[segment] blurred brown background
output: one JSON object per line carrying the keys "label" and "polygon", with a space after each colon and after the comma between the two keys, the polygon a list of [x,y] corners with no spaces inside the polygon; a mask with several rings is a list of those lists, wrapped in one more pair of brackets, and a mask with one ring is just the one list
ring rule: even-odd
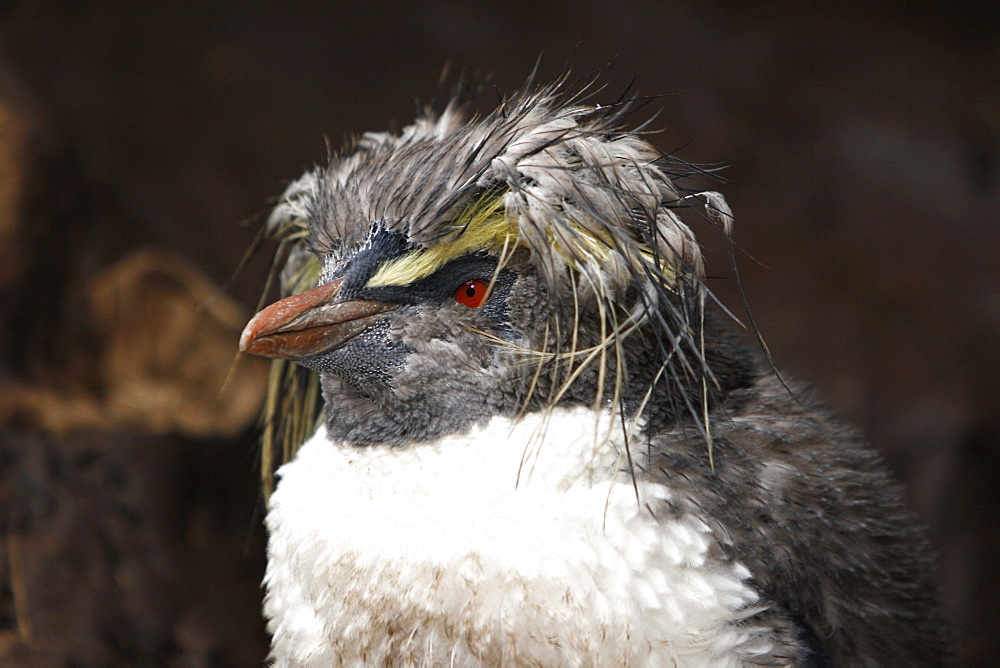
{"label": "blurred brown background", "polygon": [[[254,424],[266,368],[252,359],[231,367],[238,331],[255,306],[267,262],[263,255],[229,283],[272,197],[350,132],[399,126],[436,93],[442,68],[492,74],[500,90],[523,82],[541,52],[542,79],[556,75],[568,59],[581,76],[602,68],[609,102],[633,80],[642,93],[661,94],[654,144],[692,162],[730,165],[708,188],[723,190],[736,213],[741,273],[752,311],[781,369],[815,384],[841,415],[863,428],[900,474],[940,553],[942,597],[962,636],[959,659],[964,666],[998,662],[1000,411],[1000,243],[1000,24],[992,3],[748,3],[689,0],[666,2],[429,0],[425,2],[5,2],[0,14],[0,665],[260,665],[268,645],[259,616],[263,547],[254,466]],[[736,310],[741,303],[723,243],[703,229],[713,287]]]}

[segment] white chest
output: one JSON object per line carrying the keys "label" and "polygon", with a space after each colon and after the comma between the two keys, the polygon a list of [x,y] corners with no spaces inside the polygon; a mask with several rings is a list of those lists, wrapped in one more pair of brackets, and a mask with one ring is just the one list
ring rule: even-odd
{"label": "white chest", "polygon": [[645,505],[670,496],[667,487],[642,482],[637,489],[619,470],[620,429],[586,409],[556,411],[544,421],[496,419],[483,430],[412,448],[348,448],[329,443],[322,428],[283,469],[266,520],[270,532],[266,609],[275,658],[280,665],[671,665],[726,665],[767,649],[752,629],[732,626],[756,600],[745,568],[723,568],[705,559],[713,538],[705,524],[693,517],[657,521]]}

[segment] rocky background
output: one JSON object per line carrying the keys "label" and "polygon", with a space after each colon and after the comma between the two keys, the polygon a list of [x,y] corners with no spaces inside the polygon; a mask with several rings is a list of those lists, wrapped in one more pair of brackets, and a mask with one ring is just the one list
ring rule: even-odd
{"label": "rocky background", "polygon": [[[237,334],[256,305],[267,263],[266,251],[233,277],[273,196],[350,132],[400,126],[437,93],[441,71],[490,74],[499,90],[511,90],[525,79],[541,53],[541,78],[556,76],[568,61],[580,76],[600,70],[608,102],[628,86],[657,96],[656,146],[692,162],[729,167],[702,186],[723,191],[736,211],[739,273],[753,314],[780,368],[815,385],[844,417],[863,428],[900,474],[939,551],[942,598],[960,633],[959,663],[992,666],[998,660],[1000,405],[1000,46],[995,8],[987,2],[747,3],[694,0],[664,2],[431,0],[399,3],[8,1],[0,5],[0,666],[97,665],[259,666],[268,644],[259,615],[264,544],[256,479],[254,422],[263,392],[266,364],[234,357]],[[702,229],[714,289],[739,313],[741,300],[724,242]]]}

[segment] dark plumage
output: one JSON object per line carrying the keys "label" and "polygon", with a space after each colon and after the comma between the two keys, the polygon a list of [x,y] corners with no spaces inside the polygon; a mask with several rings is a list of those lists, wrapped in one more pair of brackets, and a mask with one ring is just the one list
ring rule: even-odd
{"label": "dark plumage", "polygon": [[947,632],[932,597],[926,545],[877,455],[798,388],[788,388],[728,330],[726,321],[706,305],[699,248],[675,210],[696,203],[728,233],[731,217],[720,195],[679,191],[665,157],[620,126],[633,101],[600,108],[565,96],[553,85],[516,95],[489,116],[465,121],[457,103],[394,134],[365,134],[353,147],[290,185],[269,224],[287,252],[283,283],[291,297],[261,312],[244,332],[243,350],[295,361],[319,374],[326,406],[321,430],[284,470],[271,507],[267,613],[278,663],[607,664],[936,665],[946,657]]}

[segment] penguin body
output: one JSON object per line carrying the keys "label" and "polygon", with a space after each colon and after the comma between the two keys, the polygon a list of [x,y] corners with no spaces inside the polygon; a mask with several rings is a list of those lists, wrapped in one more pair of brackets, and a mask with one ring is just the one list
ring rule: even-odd
{"label": "penguin body", "polygon": [[286,243],[285,298],[258,314],[244,332],[241,350],[293,362],[318,374],[325,404],[320,428],[281,470],[270,502],[266,613],[278,665],[938,665],[947,654],[947,630],[934,604],[927,547],[876,453],[796,387],[790,388],[736,337],[708,304],[699,247],[676,211],[696,203],[728,235],[731,216],[719,194],[683,191],[669,159],[621,126],[630,101],[608,108],[568,98],[556,84],[515,95],[486,117],[466,119],[455,104],[394,134],[371,134],[290,186],[271,219],[271,230]]}

